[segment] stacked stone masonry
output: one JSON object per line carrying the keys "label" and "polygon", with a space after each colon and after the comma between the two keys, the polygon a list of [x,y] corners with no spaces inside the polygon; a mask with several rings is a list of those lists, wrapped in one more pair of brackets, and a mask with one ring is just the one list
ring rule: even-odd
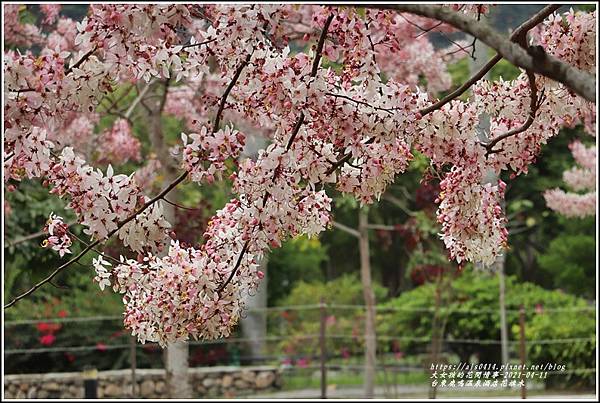
{"label": "stacked stone masonry", "polygon": [[[189,376],[194,398],[207,397],[226,397],[231,398],[281,388],[281,372],[277,367],[263,366],[258,367],[222,367],[190,368]],[[84,397],[84,382],[82,373],[51,373],[41,374],[4,375],[4,397],[8,399],[33,399],[37,398],[46,399],[80,399]],[[131,398],[131,370],[98,371],[98,398]],[[136,369],[136,398],[168,398],[165,370],[160,369]]]}

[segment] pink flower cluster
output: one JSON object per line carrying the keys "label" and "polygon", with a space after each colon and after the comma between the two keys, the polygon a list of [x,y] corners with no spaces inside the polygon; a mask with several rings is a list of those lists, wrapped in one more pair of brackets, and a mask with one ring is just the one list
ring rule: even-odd
{"label": "pink flower cluster", "polygon": [[597,155],[595,146],[586,147],[580,141],[576,141],[569,146],[576,161],[580,168],[574,167],[564,172],[563,177],[564,182],[574,191],[583,191],[587,193],[580,194],[566,191],[557,188],[546,191],[544,195],[548,207],[555,211],[568,217],[584,217],[594,215],[596,210],[596,175]]}
{"label": "pink flower cluster", "polygon": [[62,7],[60,4],[53,4],[41,4],[40,7],[41,10],[44,15],[43,23],[49,25],[50,25],[57,21],[60,12]]}
{"label": "pink flower cluster", "polygon": [[29,47],[36,44],[42,44],[44,41],[43,35],[38,27],[32,24],[22,24],[19,15],[20,10],[25,7],[24,5],[14,4],[7,4],[3,6],[3,35],[6,43],[18,46]]}
{"label": "pink flower cluster", "polygon": [[[450,88],[443,51],[436,51],[418,28],[452,31],[435,21],[389,11],[368,10],[361,14],[351,7],[272,5],[200,5],[92,4],[88,16],[73,29],[73,23],[61,18],[41,54],[10,52],[5,53],[5,169],[10,179],[44,177],[58,195],[69,198],[69,204],[93,238],[103,240],[141,208],[146,208],[117,232],[124,245],[139,254],[139,260],[124,259],[114,268],[100,256],[94,263],[100,288],[110,286],[124,294],[126,324],[140,339],[165,343],[190,337],[213,338],[229,335],[243,308],[241,293],[254,291],[262,276],[256,266],[266,251],[299,234],[317,235],[330,225],[331,201],[322,186],[328,183],[366,203],[372,203],[409,166],[413,149],[430,158],[432,169],[443,174],[437,215],[450,256],[460,262],[481,262],[489,266],[502,253],[508,237],[501,205],[505,184],[483,184],[485,172],[510,170],[516,175],[527,172],[542,147],[560,128],[583,122],[589,131],[595,120],[595,108],[556,83],[536,76],[535,87],[539,100],[533,124],[527,130],[499,141],[491,154],[479,141],[479,117],[485,112],[490,118],[490,140],[522,126],[530,116],[530,78],[524,73],[513,81],[479,82],[468,101],[456,100],[423,117],[419,111],[435,102],[432,93]],[[98,149],[106,163],[140,159],[139,143],[126,120],[119,120],[95,142],[78,143],[77,130],[89,137],[96,121],[95,108],[103,95],[114,91],[114,83],[172,77],[183,85],[171,85],[166,98],[165,110],[183,119],[192,135],[182,135],[181,164],[195,183],[211,183],[224,173],[230,160],[235,171],[231,176],[236,197],[214,215],[204,235],[206,241],[200,248],[185,248],[174,240],[165,256],[157,256],[166,243],[168,227],[160,202],[151,202],[141,191],[152,179],[153,162],[133,175],[115,175],[110,164],[105,173],[90,166],[69,146]],[[591,72],[595,67],[595,13],[571,13],[550,18],[534,37],[548,52]],[[252,134],[267,136],[271,143],[255,157],[236,161]],[[587,166],[566,172],[565,180],[577,190],[592,185]],[[488,11],[485,5],[448,6],[475,16]],[[587,164],[591,157],[574,144],[573,151]],[[574,203],[584,209],[592,204],[587,194]],[[288,44],[293,41],[306,47],[304,52]],[[322,40],[322,54],[312,41]],[[24,31],[13,23],[10,29]]]}
{"label": "pink flower cluster", "polygon": [[506,185],[500,180],[496,186],[489,184],[481,185],[481,174],[475,170],[470,170],[454,166],[440,184],[440,193],[437,200],[439,204],[437,220],[442,224],[442,239],[449,251],[451,257],[459,263],[466,261],[480,262],[489,267],[507,244],[508,232],[505,225],[506,221],[500,203],[503,197]]}
{"label": "pink flower cluster", "polygon": [[49,247],[59,252],[60,257],[63,257],[67,253],[72,253],[69,248],[72,244],[72,241],[68,234],[68,226],[63,222],[63,218],[52,213],[51,213],[44,229],[50,236],[42,242],[43,247]]}
{"label": "pink flower cluster", "polygon": [[[129,176],[123,174],[115,175],[111,164],[107,169],[106,175],[86,164],[84,160],[76,156],[72,148],[66,147],[62,152],[58,160],[50,169],[47,176],[49,181],[53,186],[51,193],[70,197],[69,208],[74,210],[79,217],[79,222],[87,227],[83,232],[95,239],[102,240],[111,232],[117,230],[119,222],[123,221],[130,216],[147,200],[141,193],[133,178],[133,174]],[[151,250],[161,249],[167,237],[166,232],[169,227],[168,223],[162,218],[162,210],[159,204],[154,204],[119,230],[118,235],[123,241],[125,245],[135,251],[142,252],[147,248]]]}
{"label": "pink flower cluster", "polygon": [[76,22],[69,18],[60,17],[54,30],[48,34],[47,41],[47,49],[58,49],[62,51],[71,51],[75,49],[75,39],[78,33]]}
{"label": "pink flower cluster", "polygon": [[110,162],[119,165],[131,160],[136,161],[141,161],[141,155],[140,151],[141,143],[137,138],[133,136],[129,122],[125,119],[119,118],[114,123],[111,129],[105,131],[100,137],[99,141],[100,145],[98,150],[100,155],[98,162],[103,163]]}
{"label": "pink flower cluster", "polygon": [[230,158],[236,159],[244,145],[245,139],[244,134],[228,126],[214,133],[210,132],[204,125],[199,132],[188,135],[192,142],[188,144],[188,136],[183,133],[181,135],[184,147],[183,154],[183,167],[189,172],[192,180],[199,183],[204,182],[213,183],[215,179],[215,175],[226,169],[225,161]]}

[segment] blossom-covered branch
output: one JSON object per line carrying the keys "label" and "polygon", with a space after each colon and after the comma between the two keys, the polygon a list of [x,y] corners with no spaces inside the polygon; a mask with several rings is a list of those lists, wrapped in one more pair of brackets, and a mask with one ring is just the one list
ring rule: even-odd
{"label": "blossom-covered branch", "polygon": [[426,5],[400,4],[371,6],[383,9],[388,9],[411,13],[443,21],[477,38],[495,50],[504,58],[517,66],[537,73],[564,84],[576,93],[592,103],[596,101],[596,79],[594,75],[576,68],[544,52],[542,47],[525,50],[503,37],[483,22],[479,22],[462,14],[453,12],[447,8],[439,6]]}
{"label": "blossom-covered branch", "polygon": [[[502,58],[501,54],[496,54],[493,58],[488,61],[479,71],[467,80],[460,86],[449,94],[435,103],[421,110],[420,114],[425,115],[440,108],[444,105],[460,96],[488,73]],[[514,42],[519,42],[526,38],[528,32],[536,26],[543,22],[543,20],[558,9],[561,5],[548,5],[515,29],[510,36],[510,40]]]}

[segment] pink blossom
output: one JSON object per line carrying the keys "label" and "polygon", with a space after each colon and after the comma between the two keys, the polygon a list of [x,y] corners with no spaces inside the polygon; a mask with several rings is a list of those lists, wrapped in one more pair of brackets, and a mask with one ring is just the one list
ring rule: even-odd
{"label": "pink blossom", "polygon": [[69,248],[72,243],[72,241],[68,233],[68,226],[62,221],[62,217],[56,216],[55,214],[51,213],[44,229],[50,236],[43,242],[43,247],[50,247],[54,250],[58,251],[60,256],[63,257],[65,253],[72,253]]}
{"label": "pink blossom", "polygon": [[43,21],[44,23],[49,25],[54,23],[57,20],[62,7],[60,4],[42,4],[41,3],[40,8],[45,17]]}
{"label": "pink blossom", "polygon": [[109,162],[116,164],[122,164],[130,160],[140,161],[141,157],[140,150],[141,143],[137,138],[133,136],[129,122],[124,119],[117,119],[110,130],[105,131],[99,140],[100,144],[99,151],[100,155],[99,162]]}

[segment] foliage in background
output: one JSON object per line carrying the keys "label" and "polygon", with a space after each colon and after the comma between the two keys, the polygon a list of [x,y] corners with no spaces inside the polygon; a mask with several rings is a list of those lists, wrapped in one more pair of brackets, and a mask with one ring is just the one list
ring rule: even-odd
{"label": "foliage in background", "polygon": [[305,236],[300,236],[288,241],[280,248],[273,250],[269,256],[268,265],[268,306],[273,306],[278,305],[281,300],[287,297],[295,285],[299,282],[309,283],[322,281],[324,276],[320,266],[327,260],[327,248],[316,238],[309,238]]}
{"label": "foliage in background", "polygon": [[[498,276],[466,269],[461,276],[452,281],[449,287],[444,288],[442,298],[444,302],[439,314],[446,319],[444,338],[452,341],[446,343],[447,348],[458,356],[461,362],[467,362],[475,354],[480,362],[501,362],[499,344],[479,344],[468,342],[470,340],[500,340],[499,295],[499,285]],[[531,283],[518,283],[516,276],[506,276],[506,298],[507,320],[509,329],[518,326],[518,311],[521,304],[527,309],[526,330],[530,325],[541,330],[531,330],[526,340],[545,339],[559,339],[595,336],[595,326],[586,321],[579,322],[568,319],[587,315],[590,311],[552,311],[552,309],[590,308],[586,300],[558,291],[546,290]],[[378,334],[397,335],[402,351],[409,354],[425,350],[431,339],[435,284],[430,283],[416,288],[384,304],[381,308],[392,308],[389,312],[383,312],[378,315]],[[565,364],[568,368],[595,367],[595,352],[589,348],[587,353],[572,356],[573,361],[567,356],[561,358],[558,363]],[[531,363],[538,364],[543,356],[542,351],[551,351],[548,345],[541,345],[537,354],[529,357]],[[569,322],[569,326],[543,327],[543,320],[556,321],[560,323]],[[404,335],[423,339],[423,341],[401,340]],[[564,348],[565,344],[555,344],[556,349]],[[512,349],[512,356],[517,357],[517,349]],[[542,314],[545,319],[535,319]],[[517,340],[513,331],[512,341]]]}
{"label": "foliage in background", "polygon": [[[554,363],[565,366],[566,373],[562,374],[549,374],[545,382],[546,387],[572,387],[587,388],[592,387],[596,378],[595,370],[596,366],[596,311],[568,312],[561,314],[546,312],[542,309],[540,313],[531,317],[527,322],[525,329],[525,336],[527,340],[538,340],[561,339],[565,340],[577,338],[582,340],[573,341],[564,343],[528,345],[527,352],[528,361],[532,363]],[[518,326],[513,326],[512,331],[516,339],[519,330]]]}
{"label": "foliage in background", "polygon": [[[364,350],[364,309],[354,307],[364,305],[362,285],[357,275],[346,274],[326,283],[320,282],[299,282],[281,302],[284,306],[307,305],[314,305],[323,298],[326,304],[335,305],[346,305],[346,308],[340,309],[333,307],[327,307],[326,314],[326,331],[328,335],[336,335],[345,337],[327,337],[327,347],[328,355],[346,357],[354,355],[360,355]],[[273,323],[271,331],[276,332],[285,337],[278,345],[278,353],[288,357],[285,363],[299,365],[308,365],[319,353],[319,340],[317,336],[320,330],[321,314],[320,308],[316,307],[312,309],[288,310],[281,312],[278,326]],[[374,291],[376,300],[384,300],[387,290],[378,284],[374,284]]]}
{"label": "foliage in background", "polygon": [[592,300],[596,298],[596,287],[593,280],[596,274],[596,268],[593,263],[596,258],[596,238],[592,236],[595,226],[595,217],[591,217],[584,219],[569,220],[565,218],[561,218],[566,231],[551,240],[545,251],[537,256],[537,263],[552,281],[552,286],[583,297]]}

